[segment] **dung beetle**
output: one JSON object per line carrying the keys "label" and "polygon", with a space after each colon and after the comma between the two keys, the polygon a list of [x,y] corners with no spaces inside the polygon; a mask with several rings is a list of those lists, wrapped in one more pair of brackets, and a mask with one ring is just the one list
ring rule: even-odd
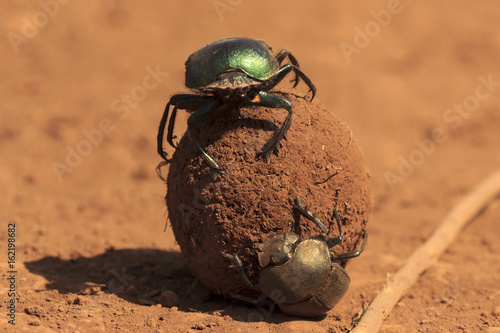
{"label": "dung beetle", "polygon": [[[247,38],[232,37],[218,40],[203,47],[189,56],[186,62],[185,85],[192,90],[194,94],[177,94],[172,96],[167,104],[160,122],[157,138],[157,152],[165,161],[169,161],[163,149],[164,132],[168,117],[170,106],[174,106],[168,125],[167,140],[170,145],[175,148],[173,133],[177,109],[184,109],[192,113],[187,122],[187,131],[193,143],[202,156],[213,169],[220,170],[219,166],[213,158],[205,152],[193,135],[191,127],[209,116],[224,110],[246,106],[262,106],[272,108],[282,108],[288,110],[288,115],[283,124],[266,143],[258,155],[268,161],[271,154],[277,150],[279,142],[284,138],[291,124],[293,112],[292,104],[284,97],[268,92],[283,80],[285,76],[293,70],[295,75],[293,87],[297,86],[300,77],[307,84],[312,94],[311,101],[315,96],[316,88],[308,77],[300,70],[298,61],[288,50],[283,49],[274,57],[270,46],[264,41]],[[286,58],[290,60],[290,64],[281,65]]]}
{"label": "dung beetle", "polygon": [[233,298],[252,303],[263,303],[266,298],[271,299],[285,314],[300,317],[312,317],[321,315],[332,309],[341,299],[347,291],[350,283],[350,279],[345,270],[338,262],[359,256],[365,248],[367,237],[366,230],[364,234],[364,239],[360,249],[345,253],[331,253],[330,248],[341,243],[343,236],[343,232],[340,215],[335,208],[333,212],[339,231],[339,236],[332,238],[328,238],[323,223],[310,212],[307,207],[303,206],[299,198],[295,198],[293,209],[316,224],[321,230],[321,234],[311,238],[302,239],[293,232],[287,232],[271,233],[259,247],[262,252],[257,255],[261,268],[258,285],[253,285],[246,273],[238,254],[224,254],[230,259],[241,277],[249,287],[262,293],[258,300],[235,294],[230,294]]}

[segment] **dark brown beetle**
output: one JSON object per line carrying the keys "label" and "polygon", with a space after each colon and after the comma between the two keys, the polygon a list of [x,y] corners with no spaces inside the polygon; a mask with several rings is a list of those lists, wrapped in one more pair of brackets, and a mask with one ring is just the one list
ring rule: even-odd
{"label": "dark brown beetle", "polygon": [[[259,277],[259,284],[254,286],[246,273],[238,254],[225,255],[232,260],[236,269],[248,286],[263,293],[257,302],[263,302],[267,297],[280,307],[283,313],[294,316],[305,317],[311,317],[324,314],[333,308],[346,293],[350,284],[350,279],[345,270],[338,262],[359,256],[365,248],[367,237],[366,230],[364,234],[364,240],[359,250],[339,254],[330,252],[330,248],[341,243],[343,236],[343,231],[340,217],[337,211],[333,212],[340,234],[334,238],[327,238],[325,228],[322,222],[303,206],[299,198],[295,198],[293,209],[316,224],[321,229],[322,233],[312,238],[302,239],[293,232],[284,232],[270,234],[259,247],[263,251],[257,255],[262,268]],[[249,302],[256,303],[254,299],[232,294],[234,298]]]}

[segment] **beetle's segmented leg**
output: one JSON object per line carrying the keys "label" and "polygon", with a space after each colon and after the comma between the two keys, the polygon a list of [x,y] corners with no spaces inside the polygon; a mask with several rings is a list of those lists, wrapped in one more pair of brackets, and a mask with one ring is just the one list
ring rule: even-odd
{"label": "beetle's segmented leg", "polygon": [[247,102],[247,105],[252,105],[268,107],[273,108],[283,108],[289,112],[287,117],[282,125],[266,143],[257,157],[263,157],[269,163],[270,156],[273,152],[277,152],[279,143],[285,136],[291,125],[292,118],[293,114],[293,109],[292,105],[286,98],[264,91],[260,91],[258,94],[258,98],[251,101]]}
{"label": "beetle's segmented leg", "polygon": [[188,127],[187,131],[193,143],[198,151],[202,154],[202,158],[208,163],[209,163],[212,168],[218,171],[222,170],[221,169],[220,167],[210,155],[205,152],[203,148],[202,148],[192,132],[189,127]]}
{"label": "beetle's segmented leg", "polygon": [[332,262],[333,261],[340,260],[344,260],[356,257],[360,255],[363,251],[366,245],[368,236],[368,235],[365,229],[364,232],[364,237],[363,242],[360,248],[359,249],[354,251],[341,254],[337,254],[331,257]]}
{"label": "beetle's segmented leg", "polygon": [[234,293],[230,293],[230,296],[234,299],[249,303],[251,303],[255,305],[258,305],[259,303],[260,302],[256,299],[249,297],[241,295]]}
{"label": "beetle's segmented leg", "polygon": [[195,110],[207,101],[206,98],[201,97],[197,95],[191,94],[179,94],[172,96],[166,106],[161,119],[157,136],[157,152],[165,161],[169,161],[163,148],[163,143],[165,128],[168,119],[170,106],[174,106],[170,120],[168,125],[167,138],[168,143],[175,148],[176,148],[173,142],[174,137],[173,133],[177,109]]}
{"label": "beetle's segmented leg", "polygon": [[333,211],[333,215],[337,223],[338,231],[339,229],[339,234],[337,237],[329,239],[327,242],[330,248],[338,244],[342,241],[344,234],[344,233],[341,222],[341,216],[338,212],[336,208],[334,208]]}
{"label": "beetle's segmented leg", "polygon": [[163,141],[165,126],[168,119],[169,109],[172,102],[172,98],[167,104],[161,119],[157,136],[157,152],[165,161],[169,161],[164,150],[163,149]]}
{"label": "beetle's segmented leg", "polygon": [[264,294],[262,294],[256,299],[234,293],[230,293],[230,296],[234,299],[248,303],[250,303],[259,308],[263,308],[263,305],[269,305],[269,309],[267,310],[270,314],[274,312],[274,309],[276,305],[272,300],[266,301],[269,298]]}
{"label": "beetle's segmented leg", "polygon": [[199,122],[207,118],[216,112],[223,110],[224,107],[217,106],[216,100],[212,99],[207,101],[196,110],[188,119],[188,127],[187,131],[193,143],[197,149],[201,154],[203,159],[208,162],[211,167],[218,172],[222,170],[217,163],[201,146],[190,129]]}
{"label": "beetle's segmented leg", "polygon": [[233,265],[231,267],[235,268],[240,276],[249,287],[255,290],[261,291],[260,290],[260,289],[251,282],[247,274],[246,273],[240,258],[239,257],[237,253],[236,253],[232,255],[230,254],[223,254],[225,257],[233,261]]}
{"label": "beetle's segmented leg", "polygon": [[[277,54],[276,59],[277,60],[279,65],[281,66],[281,64],[286,57],[290,60],[291,64],[298,68],[300,68],[300,66],[297,60],[288,50],[284,49],[283,49]],[[299,77],[297,73],[295,73],[295,78],[290,81],[294,83],[293,86],[294,88],[298,85],[299,81]]]}
{"label": "beetle's segmented leg", "polygon": [[326,230],[323,224],[319,218],[315,217],[313,213],[309,211],[308,207],[304,207],[299,197],[297,197],[294,202],[294,204],[293,209],[294,209],[299,212],[299,213],[313,222],[321,229],[323,235],[326,235]]}
{"label": "beetle's segmented leg", "polygon": [[324,240],[329,248],[339,244],[342,240],[344,234],[341,222],[341,217],[337,210],[334,207],[333,214],[336,221],[339,232],[339,236],[331,238],[326,238],[326,230],[323,224],[319,218],[315,217],[313,213],[309,211],[308,206],[304,207],[298,196],[294,202],[294,206],[293,208],[305,217],[312,221],[320,228],[322,232],[320,235]]}
{"label": "beetle's segmented leg", "polygon": [[175,106],[172,111],[172,112],[168,126],[167,135],[167,141],[173,148],[177,149],[177,144],[176,146],[173,142],[173,139],[177,138],[174,134],[173,136],[174,130],[175,121],[178,107],[176,106]]}
{"label": "beetle's segmented leg", "polygon": [[317,90],[315,86],[312,82],[296,65],[286,64],[279,69],[274,75],[274,76],[269,79],[266,86],[266,90],[270,90],[273,88],[283,80],[285,76],[289,74],[292,70],[305,82],[309,89],[312,93],[311,102],[314,98]]}
{"label": "beetle's segmented leg", "polygon": [[[174,135],[174,130],[175,122],[177,114],[177,110],[180,108],[183,109],[184,104],[190,103],[194,100],[188,99],[190,100],[186,100],[180,101],[177,105],[176,104],[172,110],[172,113],[168,124],[167,137],[167,141],[173,148],[177,149],[177,145],[172,140],[178,137]],[[195,101],[199,101],[196,98]],[[188,110],[190,109],[186,108],[184,109]]]}
{"label": "beetle's segmented leg", "polygon": [[168,180],[162,174],[162,168],[168,164],[169,164],[171,160],[163,160],[165,161],[160,161],[157,166],[155,170],[156,170],[157,176],[162,180],[166,182]]}

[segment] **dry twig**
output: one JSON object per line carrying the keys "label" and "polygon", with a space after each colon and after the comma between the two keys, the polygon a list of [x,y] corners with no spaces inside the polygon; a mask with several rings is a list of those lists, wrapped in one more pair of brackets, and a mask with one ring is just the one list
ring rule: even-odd
{"label": "dry twig", "polygon": [[409,257],[399,271],[389,278],[382,290],[375,298],[366,311],[361,319],[351,333],[367,333],[378,332],[383,320],[388,316],[392,309],[402,296],[404,292],[410,288],[416,281],[421,274],[435,264],[438,258],[457,236],[467,223],[475,217],[492,201],[500,194],[500,169],[481,183],[461,201],[457,204],[426,242]]}

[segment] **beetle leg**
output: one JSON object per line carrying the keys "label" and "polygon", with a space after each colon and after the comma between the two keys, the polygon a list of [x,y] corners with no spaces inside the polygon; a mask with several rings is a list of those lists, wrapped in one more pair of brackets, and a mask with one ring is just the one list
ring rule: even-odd
{"label": "beetle leg", "polygon": [[326,235],[326,230],[323,224],[320,219],[314,216],[312,212],[309,211],[308,207],[304,207],[299,197],[297,197],[294,202],[294,204],[293,209],[294,209],[299,212],[299,213],[313,222],[321,229],[323,235]]}
{"label": "beetle leg", "polygon": [[329,249],[341,243],[342,239],[343,239],[344,233],[341,222],[341,217],[336,208],[334,208],[333,211],[333,215],[336,221],[339,232],[339,235],[335,237],[331,238],[325,238],[325,241]]}
{"label": "beetle leg", "polygon": [[259,304],[259,301],[260,300],[249,297],[241,295],[234,293],[230,293],[230,296],[234,299],[249,303],[255,304]]}
{"label": "beetle leg", "polygon": [[359,256],[363,251],[366,245],[368,236],[366,230],[364,230],[364,239],[362,244],[360,248],[357,250],[341,254],[337,254],[331,257],[332,262],[333,261],[342,260],[353,258]]}
{"label": "beetle leg", "polygon": [[[256,299],[234,293],[230,293],[230,296],[233,298],[244,302],[251,303],[260,308],[261,308],[266,304],[270,305],[269,311],[271,314],[274,310],[275,302],[270,299],[263,293]],[[240,258],[237,253],[233,255],[225,253],[227,254],[223,254],[225,257],[233,261],[233,265],[231,267],[235,268],[240,276],[251,289],[261,292],[261,291],[258,285],[253,285],[246,273]]]}
{"label": "beetle leg", "polygon": [[341,222],[341,217],[337,210],[334,207],[333,214],[336,220],[339,232],[339,236],[332,238],[326,238],[326,230],[322,222],[316,217],[315,217],[313,213],[309,211],[308,206],[304,207],[298,196],[294,202],[294,206],[293,208],[305,217],[314,222],[320,228],[322,232],[320,236],[326,243],[329,249],[336,245],[340,244],[342,240],[344,234]]}
{"label": "beetle leg", "polygon": [[246,273],[241,260],[237,253],[236,253],[232,255],[230,254],[224,254],[225,257],[233,261],[233,265],[231,267],[235,268],[240,276],[244,281],[250,288],[255,290],[260,291],[260,288],[256,285],[253,284]]}
{"label": "beetle leg", "polygon": [[157,152],[165,161],[169,161],[164,150],[163,149],[163,143],[164,131],[165,127],[168,117],[169,109],[171,104],[172,98],[167,104],[161,119],[157,136]]}
{"label": "beetle leg", "polygon": [[234,293],[230,293],[230,296],[234,299],[244,302],[253,304],[253,305],[262,310],[263,310],[265,305],[269,305],[269,309],[265,311],[271,314],[272,314],[276,305],[276,303],[270,299],[264,294],[262,294],[256,299]]}
{"label": "beetle leg", "polygon": [[169,124],[169,129],[167,134],[169,138],[169,142],[175,149],[175,145],[171,142],[174,137],[172,136],[175,119],[175,117],[177,110],[176,108],[181,108],[182,110],[184,105],[181,106],[182,102],[195,99],[201,100],[200,96],[191,94],[180,94],[172,96],[166,106],[164,111],[160,122],[159,127],[157,138],[157,152],[165,161],[169,161],[163,149],[163,143],[165,127],[168,119],[169,111],[171,104],[174,108]]}
{"label": "beetle leg", "polygon": [[247,102],[246,105],[251,105],[268,107],[273,108],[282,108],[288,111],[288,115],[282,125],[266,143],[262,149],[258,154],[257,157],[263,157],[268,163],[271,154],[278,150],[278,145],[285,135],[290,127],[293,114],[293,109],[292,104],[285,98],[265,91],[261,91],[257,94],[259,98]]}
{"label": "beetle leg", "polygon": [[202,99],[198,97],[194,97],[179,101],[172,111],[172,114],[168,126],[167,141],[172,147],[177,148],[177,146],[173,143],[173,139],[177,137],[173,135],[174,129],[175,121],[178,109],[183,109],[193,111],[195,111],[207,102],[207,99]]}
{"label": "beetle leg", "polygon": [[168,125],[167,136],[167,141],[173,148],[177,149],[177,145],[173,143],[173,139],[178,137],[174,135],[173,134],[175,122],[176,117],[178,108],[177,106],[174,106]]}
{"label": "beetle leg", "polygon": [[187,122],[188,126],[187,130],[190,137],[193,143],[197,149],[201,154],[203,159],[210,164],[213,169],[220,171],[221,169],[214,159],[210,155],[206,153],[197,140],[191,130],[191,127],[200,121],[205,119],[216,111],[222,110],[222,107],[217,107],[214,99],[212,99],[200,106],[196,112],[189,117]]}
{"label": "beetle leg", "polygon": [[[288,58],[292,65],[293,65],[298,68],[300,68],[300,66],[297,60],[288,50],[284,49],[282,49],[276,56],[276,60],[277,60],[279,65],[281,66],[281,64],[286,57],[288,57]],[[298,85],[299,81],[299,77],[297,73],[295,73],[295,78],[290,81],[294,83],[293,87],[295,88]]]}
{"label": "beetle leg", "polygon": [[316,87],[312,82],[296,65],[286,64],[279,69],[276,74],[267,81],[266,90],[270,90],[282,81],[286,75],[290,73],[292,70],[308,85],[309,89],[312,93],[311,102],[314,98],[316,93]]}
{"label": "beetle leg", "polygon": [[330,238],[326,241],[329,248],[341,243],[344,233],[341,222],[341,217],[336,208],[334,208],[333,211],[333,215],[337,223],[338,231],[339,229],[339,234],[337,237],[331,238]]}

